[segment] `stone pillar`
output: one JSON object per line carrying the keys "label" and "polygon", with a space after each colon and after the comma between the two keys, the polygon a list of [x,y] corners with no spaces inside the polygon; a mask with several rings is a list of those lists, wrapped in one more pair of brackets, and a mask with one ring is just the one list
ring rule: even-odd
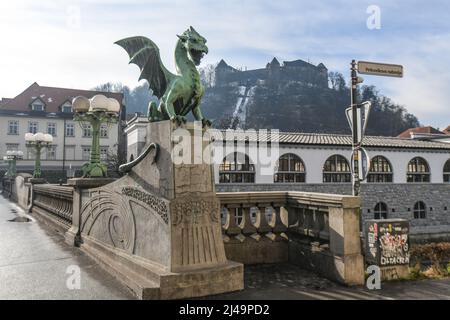
{"label": "stone pillar", "polygon": [[359,226],[360,214],[360,199],[355,197],[357,201],[353,201],[344,202],[342,207],[329,207],[329,224],[330,250],[333,256],[334,262],[334,270],[329,270],[335,273],[337,280],[348,285],[364,285],[364,264],[363,257],[361,253],[361,243]]}
{"label": "stone pillar", "polygon": [[147,132],[147,146],[143,157],[134,157],[140,160],[125,176],[107,185],[76,192],[74,196],[74,205],[73,226],[65,239],[74,244],[77,235],[81,236],[82,242],[80,247],[96,259],[134,291],[138,297],[145,299],[173,299],[188,298],[215,294],[243,289],[243,264],[226,260],[220,220],[220,203],[216,196],[212,164],[204,161],[201,156],[208,153],[209,141],[202,141],[202,131],[201,124],[196,131],[193,122],[179,127],[170,121],[148,123]]}
{"label": "stone pillar", "polygon": [[72,225],[70,229],[65,233],[65,242],[69,244],[74,246],[79,247],[82,242],[82,239],[80,229],[81,218],[82,202],[83,190],[87,190],[93,188],[101,187],[114,181],[114,179],[110,178],[74,178],[68,180],[67,183],[69,186],[73,186],[74,190],[73,195],[73,204],[72,221]]}
{"label": "stone pillar", "polygon": [[48,182],[45,179],[41,178],[29,178],[27,182],[31,185],[30,197],[30,201],[28,209],[28,213],[32,213],[33,208],[34,194],[34,185],[39,184],[44,184]]}

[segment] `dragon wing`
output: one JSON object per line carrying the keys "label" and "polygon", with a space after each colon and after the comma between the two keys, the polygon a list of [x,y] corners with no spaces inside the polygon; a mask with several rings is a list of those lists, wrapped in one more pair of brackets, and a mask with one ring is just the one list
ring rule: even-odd
{"label": "dragon wing", "polygon": [[114,43],[125,49],[129,55],[130,59],[130,64],[133,63],[137,65],[140,69],[141,73],[139,80],[144,79],[148,81],[149,86],[152,90],[154,95],[160,98],[164,95],[168,84],[176,76],[165,68],[160,58],[159,49],[155,43],[146,37],[137,36],[123,39]]}

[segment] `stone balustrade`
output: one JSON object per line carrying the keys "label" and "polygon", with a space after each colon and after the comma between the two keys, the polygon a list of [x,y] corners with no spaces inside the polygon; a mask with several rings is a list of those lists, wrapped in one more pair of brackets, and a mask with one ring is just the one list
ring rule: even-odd
{"label": "stone balustrade", "polygon": [[45,214],[64,228],[68,229],[72,226],[73,203],[73,187],[46,184],[33,185],[33,191],[32,208],[33,212],[37,211],[41,214]]}
{"label": "stone balustrade", "polygon": [[[276,191],[274,192],[221,192],[217,193],[221,208],[222,232],[226,257],[230,260],[248,264],[289,262],[307,269],[311,269],[333,280],[352,285],[364,283],[364,269],[360,238],[360,198],[342,195],[299,192]],[[31,194],[32,212],[55,222],[64,229],[69,243],[76,244],[79,236],[81,198],[82,190],[81,186],[64,186],[45,184],[33,184]]]}
{"label": "stone balustrade", "polygon": [[10,198],[13,196],[13,188],[14,182],[12,179],[5,177],[3,178],[2,179],[2,191],[4,196]]}
{"label": "stone balustrade", "polygon": [[313,269],[332,279],[349,284],[361,284],[363,280],[363,260],[360,243],[359,217],[360,199],[356,197],[339,195],[302,192],[224,192],[216,193],[221,203],[221,214],[226,255],[229,259],[248,264],[289,262],[297,264],[309,269]]}

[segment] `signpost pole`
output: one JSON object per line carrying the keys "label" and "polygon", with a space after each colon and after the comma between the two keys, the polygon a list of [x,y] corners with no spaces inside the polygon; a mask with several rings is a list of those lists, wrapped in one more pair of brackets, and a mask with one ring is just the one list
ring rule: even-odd
{"label": "signpost pole", "polygon": [[359,121],[357,115],[357,89],[358,79],[356,65],[356,61],[352,59],[351,66],[351,96],[352,118],[352,122],[353,140],[352,144],[353,160],[352,167],[353,165],[352,186],[352,192],[353,196],[358,196],[360,191],[359,170],[359,165],[358,150],[359,144],[358,137],[358,133],[360,129],[358,126]]}

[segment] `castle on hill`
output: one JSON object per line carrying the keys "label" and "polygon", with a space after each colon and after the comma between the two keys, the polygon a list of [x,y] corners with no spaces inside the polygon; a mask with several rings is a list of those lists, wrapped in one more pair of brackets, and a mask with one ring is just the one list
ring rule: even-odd
{"label": "castle on hill", "polygon": [[265,68],[250,70],[239,70],[230,66],[222,59],[215,68],[215,86],[240,85],[253,85],[259,83],[263,83],[268,85],[273,84],[277,84],[289,82],[299,82],[309,86],[328,87],[328,70],[322,62],[316,66],[300,59],[292,61],[284,61],[282,65],[275,57],[273,60],[267,64]]}

